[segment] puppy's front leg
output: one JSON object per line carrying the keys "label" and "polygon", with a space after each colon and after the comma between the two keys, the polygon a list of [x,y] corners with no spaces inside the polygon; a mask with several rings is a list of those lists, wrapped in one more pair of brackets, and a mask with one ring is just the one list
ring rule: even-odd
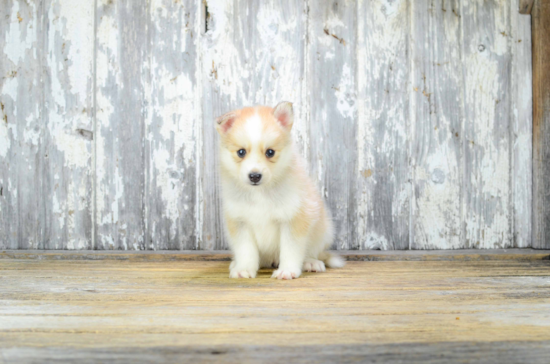
{"label": "puppy's front leg", "polygon": [[259,252],[250,228],[249,228],[244,224],[234,225],[234,229],[230,229],[230,245],[234,255],[234,259],[230,266],[230,278],[255,278],[259,267]]}
{"label": "puppy's front leg", "polygon": [[290,279],[297,278],[301,275],[305,252],[306,244],[306,236],[298,236],[294,233],[290,224],[282,224],[281,229],[280,254],[279,267],[274,272],[271,278],[286,279]]}

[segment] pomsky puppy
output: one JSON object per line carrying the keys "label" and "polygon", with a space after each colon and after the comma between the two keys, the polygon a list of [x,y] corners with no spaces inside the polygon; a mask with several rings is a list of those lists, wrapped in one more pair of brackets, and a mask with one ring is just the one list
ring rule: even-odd
{"label": "pomsky puppy", "polygon": [[308,176],[305,163],[295,149],[291,135],[294,117],[292,103],[282,101],[274,108],[262,106],[248,107],[230,112],[216,119],[216,127],[220,137],[220,157],[223,203],[226,231],[234,257],[230,267],[230,278],[255,278],[259,267],[276,268],[271,278],[286,279],[298,278],[303,271],[314,272],[324,272],[325,266],[336,268],[344,266],[345,262],[341,257],[325,251],[333,242],[333,226],[329,212],[315,186]]}

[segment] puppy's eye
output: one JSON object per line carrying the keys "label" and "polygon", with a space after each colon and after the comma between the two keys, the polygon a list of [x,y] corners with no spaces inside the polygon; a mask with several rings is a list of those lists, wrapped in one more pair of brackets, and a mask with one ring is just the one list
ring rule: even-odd
{"label": "puppy's eye", "polygon": [[267,158],[271,158],[275,155],[275,151],[272,149],[268,149],[265,154]]}
{"label": "puppy's eye", "polygon": [[237,153],[240,158],[244,158],[246,154],[246,150],[245,149],[241,149],[237,151]]}

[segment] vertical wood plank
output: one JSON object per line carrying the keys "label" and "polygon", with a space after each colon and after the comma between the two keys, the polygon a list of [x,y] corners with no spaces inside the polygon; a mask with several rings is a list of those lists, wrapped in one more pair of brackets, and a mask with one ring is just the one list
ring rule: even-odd
{"label": "vertical wood plank", "polygon": [[510,110],[511,124],[512,162],[511,173],[512,185],[513,227],[513,247],[531,247],[532,241],[532,185],[533,181],[532,166],[532,140],[533,102],[532,86],[531,29],[531,21],[530,16],[520,15],[517,11],[519,6],[518,0],[510,1],[511,26],[511,36],[510,34],[512,60]]}
{"label": "vertical wood plank", "polygon": [[356,42],[357,12],[356,1],[343,1],[309,2],[308,37],[307,85],[308,91],[307,98],[310,116],[310,148],[309,159],[311,172],[329,206],[335,225],[336,234],[333,248],[342,249],[358,248],[358,239],[355,233],[356,215],[356,167],[357,150],[356,139],[357,125]]}
{"label": "vertical wood plank", "polygon": [[465,248],[504,248],[512,246],[511,231],[511,214],[510,143],[510,40],[509,7],[507,1],[476,1],[463,1],[461,15],[463,35],[464,108],[465,114],[463,130],[464,154],[464,191],[463,206],[465,230]]}
{"label": "vertical wood plank", "polygon": [[218,164],[218,137],[214,127],[214,118],[230,110],[258,104],[273,106],[281,100],[286,100],[294,103],[296,115],[295,125],[297,141],[303,146],[307,144],[307,140],[304,136],[305,115],[302,92],[302,81],[304,77],[304,42],[306,17],[303,12],[303,3],[298,0],[270,1],[255,2],[242,0],[229,1],[209,0],[206,4],[208,30],[203,38],[202,49],[203,123],[201,154],[201,191],[200,202],[202,211],[200,220],[201,228],[200,249],[219,249],[227,247],[223,237],[223,227],[219,189]]}
{"label": "vertical wood plank", "polygon": [[90,249],[92,245],[92,193],[92,154],[93,126],[92,111],[93,103],[94,3],[90,1],[66,0],[47,0],[44,5],[47,12],[43,16],[47,31],[46,43],[43,55],[45,59],[45,100],[43,153],[40,157],[44,164],[42,177],[43,191],[35,197],[43,196],[45,207],[43,249]]}
{"label": "vertical wood plank", "polygon": [[533,248],[546,249],[550,248],[550,85],[550,0],[536,0],[532,11],[533,77]]}
{"label": "vertical wood plank", "polygon": [[43,121],[43,106],[44,90],[42,69],[43,65],[44,33],[42,17],[44,4],[41,2],[3,1],[0,7],[0,227],[0,249],[36,249],[42,247],[44,222],[44,206],[42,197],[43,137],[44,128]]}
{"label": "vertical wood plank", "polygon": [[463,137],[461,128],[463,115],[462,92],[460,6],[459,1],[432,1],[418,2],[412,1],[412,50],[412,103],[411,107],[412,125],[412,164],[414,180],[412,219],[413,229],[411,249],[454,249],[463,248],[461,206],[461,141]]}
{"label": "vertical wood plank", "polygon": [[[409,3],[405,0],[392,2],[383,0],[359,2],[357,13],[358,31],[357,50],[358,116],[357,137],[357,170],[347,172],[356,174],[358,179],[357,216],[358,241],[349,248],[372,249],[407,249],[409,245],[410,181],[409,160],[409,130],[410,126],[409,109]],[[350,143],[341,139],[340,143]]]}
{"label": "vertical wood plank", "polygon": [[142,3],[133,1],[98,0],[97,4],[96,17],[97,26],[96,105],[95,147],[96,171],[96,249],[140,249],[149,248],[144,239],[144,184],[146,164],[144,148],[145,108],[145,66],[147,50],[147,31],[148,7]]}
{"label": "vertical wood plank", "polygon": [[198,17],[201,13],[196,0],[179,1],[163,0],[152,0],[151,5],[148,43],[150,41],[148,69],[149,84],[147,90],[148,105],[145,148],[147,169],[145,200],[146,216],[146,244],[148,248],[161,249],[194,249],[196,242],[196,148],[198,137],[195,125],[199,122],[197,110],[200,106],[197,101],[198,85],[196,74],[199,68],[198,64],[197,39],[202,29],[198,29]]}

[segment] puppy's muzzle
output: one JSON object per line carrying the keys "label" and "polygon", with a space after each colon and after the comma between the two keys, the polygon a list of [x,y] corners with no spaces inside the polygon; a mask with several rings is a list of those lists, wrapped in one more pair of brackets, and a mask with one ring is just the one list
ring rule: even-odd
{"label": "puppy's muzzle", "polygon": [[263,176],[259,173],[250,173],[249,176],[249,178],[253,185],[254,184],[258,184],[260,181],[262,177]]}

